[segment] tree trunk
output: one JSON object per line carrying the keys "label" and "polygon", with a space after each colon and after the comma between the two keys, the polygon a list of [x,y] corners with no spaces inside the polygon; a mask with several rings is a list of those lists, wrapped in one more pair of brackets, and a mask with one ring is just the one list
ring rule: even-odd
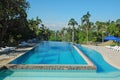
{"label": "tree trunk", "polygon": [[88,28],[86,28],[87,35],[86,37],[87,41],[86,39],[87,42],[86,42],[88,45]]}
{"label": "tree trunk", "polygon": [[102,44],[104,41],[103,36],[104,36],[102,32]]}
{"label": "tree trunk", "polygon": [[72,43],[74,43],[74,27],[73,25],[72,37]]}
{"label": "tree trunk", "polygon": [[7,30],[7,26],[6,24],[3,28],[2,26],[2,30],[0,36],[0,46],[3,46],[3,43],[2,42],[4,38],[5,34]]}

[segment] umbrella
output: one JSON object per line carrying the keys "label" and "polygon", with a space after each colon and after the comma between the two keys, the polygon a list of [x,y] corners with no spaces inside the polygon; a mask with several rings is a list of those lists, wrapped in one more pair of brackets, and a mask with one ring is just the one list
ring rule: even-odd
{"label": "umbrella", "polygon": [[112,40],[116,41],[117,39],[117,37],[112,36],[108,36],[103,39],[105,40]]}

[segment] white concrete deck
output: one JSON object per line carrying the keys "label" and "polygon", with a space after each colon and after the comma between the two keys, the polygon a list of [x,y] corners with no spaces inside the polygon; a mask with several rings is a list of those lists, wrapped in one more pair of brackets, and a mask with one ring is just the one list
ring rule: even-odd
{"label": "white concrete deck", "polygon": [[22,48],[15,49],[17,50],[14,52],[9,53],[13,55],[10,55],[8,54],[9,55],[5,54],[0,55],[0,68],[8,63],[18,57],[22,55],[27,51],[33,48],[34,47],[29,47],[25,48],[26,47]]}

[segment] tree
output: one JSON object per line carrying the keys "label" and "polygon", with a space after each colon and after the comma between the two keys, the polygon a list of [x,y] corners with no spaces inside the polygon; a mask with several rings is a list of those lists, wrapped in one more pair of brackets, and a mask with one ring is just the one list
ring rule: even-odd
{"label": "tree", "polygon": [[42,21],[43,20],[39,19],[38,15],[36,18],[36,22],[37,28],[39,28],[39,24],[43,23],[42,22]]}
{"label": "tree", "polygon": [[101,38],[101,41],[104,42],[104,38],[103,40],[104,36],[104,35],[107,31],[108,27],[106,22],[102,22],[98,21],[96,23],[98,35],[98,38],[100,34]]}
{"label": "tree", "polygon": [[74,31],[75,25],[79,25],[78,24],[73,18],[71,18],[68,23],[68,25],[72,26],[72,31],[73,29],[72,34],[72,41],[74,44]]}
{"label": "tree", "polygon": [[[6,34],[7,29],[11,26],[14,26],[14,24],[16,25],[17,22],[16,23],[13,21],[18,21],[20,23],[21,23],[22,26],[26,26],[27,22],[27,18],[26,20],[27,17],[26,10],[29,6],[29,4],[30,3],[26,2],[26,0],[0,0],[0,26],[1,24],[0,33],[0,38],[1,36],[0,41],[0,45],[2,45],[4,40],[3,40]],[[13,22],[14,22],[14,23],[10,23]]]}
{"label": "tree", "polygon": [[61,31],[62,42],[63,41],[65,40],[65,30],[66,30],[64,26]]}
{"label": "tree", "polygon": [[[39,33],[40,40],[46,40],[46,41],[49,40],[50,37],[50,35],[53,32],[49,30],[49,28],[45,27],[45,25],[44,24],[41,24],[41,27],[40,27],[40,33]],[[51,32],[51,33],[50,32]]]}
{"label": "tree", "polygon": [[66,32],[66,37],[67,37],[66,41],[70,42],[72,37],[71,38],[72,32],[72,30],[69,26],[67,29],[66,27],[67,34]]}
{"label": "tree", "polygon": [[82,25],[84,25],[82,24],[86,25],[86,31],[87,37],[86,35],[87,43],[88,45],[88,37],[90,25],[90,20],[89,19],[91,15],[90,15],[88,11],[87,14],[83,15],[82,19],[81,17]]}
{"label": "tree", "polygon": [[36,20],[34,20],[33,18],[28,20],[29,32],[30,38],[37,37],[39,31],[37,25],[36,24]]}
{"label": "tree", "polygon": [[115,32],[117,37],[120,37],[120,19],[117,19],[116,22],[116,31]]}
{"label": "tree", "polygon": [[[28,33],[31,35],[31,38],[36,37],[34,38],[39,38],[40,36],[40,27],[43,25],[45,24],[42,24],[42,20],[37,17],[39,16],[37,16],[35,21],[33,18],[28,20],[30,32],[32,33]],[[40,24],[41,26],[39,26]]]}

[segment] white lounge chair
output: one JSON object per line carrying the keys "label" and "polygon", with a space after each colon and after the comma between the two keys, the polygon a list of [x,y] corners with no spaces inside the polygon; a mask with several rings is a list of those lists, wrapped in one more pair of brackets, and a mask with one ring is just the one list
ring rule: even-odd
{"label": "white lounge chair", "polygon": [[120,47],[119,47],[115,50],[120,51]]}
{"label": "white lounge chair", "polygon": [[7,46],[5,47],[11,50],[15,50],[17,48],[15,47],[9,47]]}
{"label": "white lounge chair", "polygon": [[120,47],[118,46],[114,46],[112,49],[115,51]]}
{"label": "white lounge chair", "polygon": [[24,41],[22,43],[21,41],[21,44],[18,45],[24,47],[29,45],[28,44],[28,43]]}
{"label": "white lounge chair", "polygon": [[0,51],[3,52],[10,52],[11,51],[10,48],[6,47],[4,49],[2,46]]}
{"label": "white lounge chair", "polygon": [[110,49],[114,47],[111,46],[105,46],[105,47]]}

